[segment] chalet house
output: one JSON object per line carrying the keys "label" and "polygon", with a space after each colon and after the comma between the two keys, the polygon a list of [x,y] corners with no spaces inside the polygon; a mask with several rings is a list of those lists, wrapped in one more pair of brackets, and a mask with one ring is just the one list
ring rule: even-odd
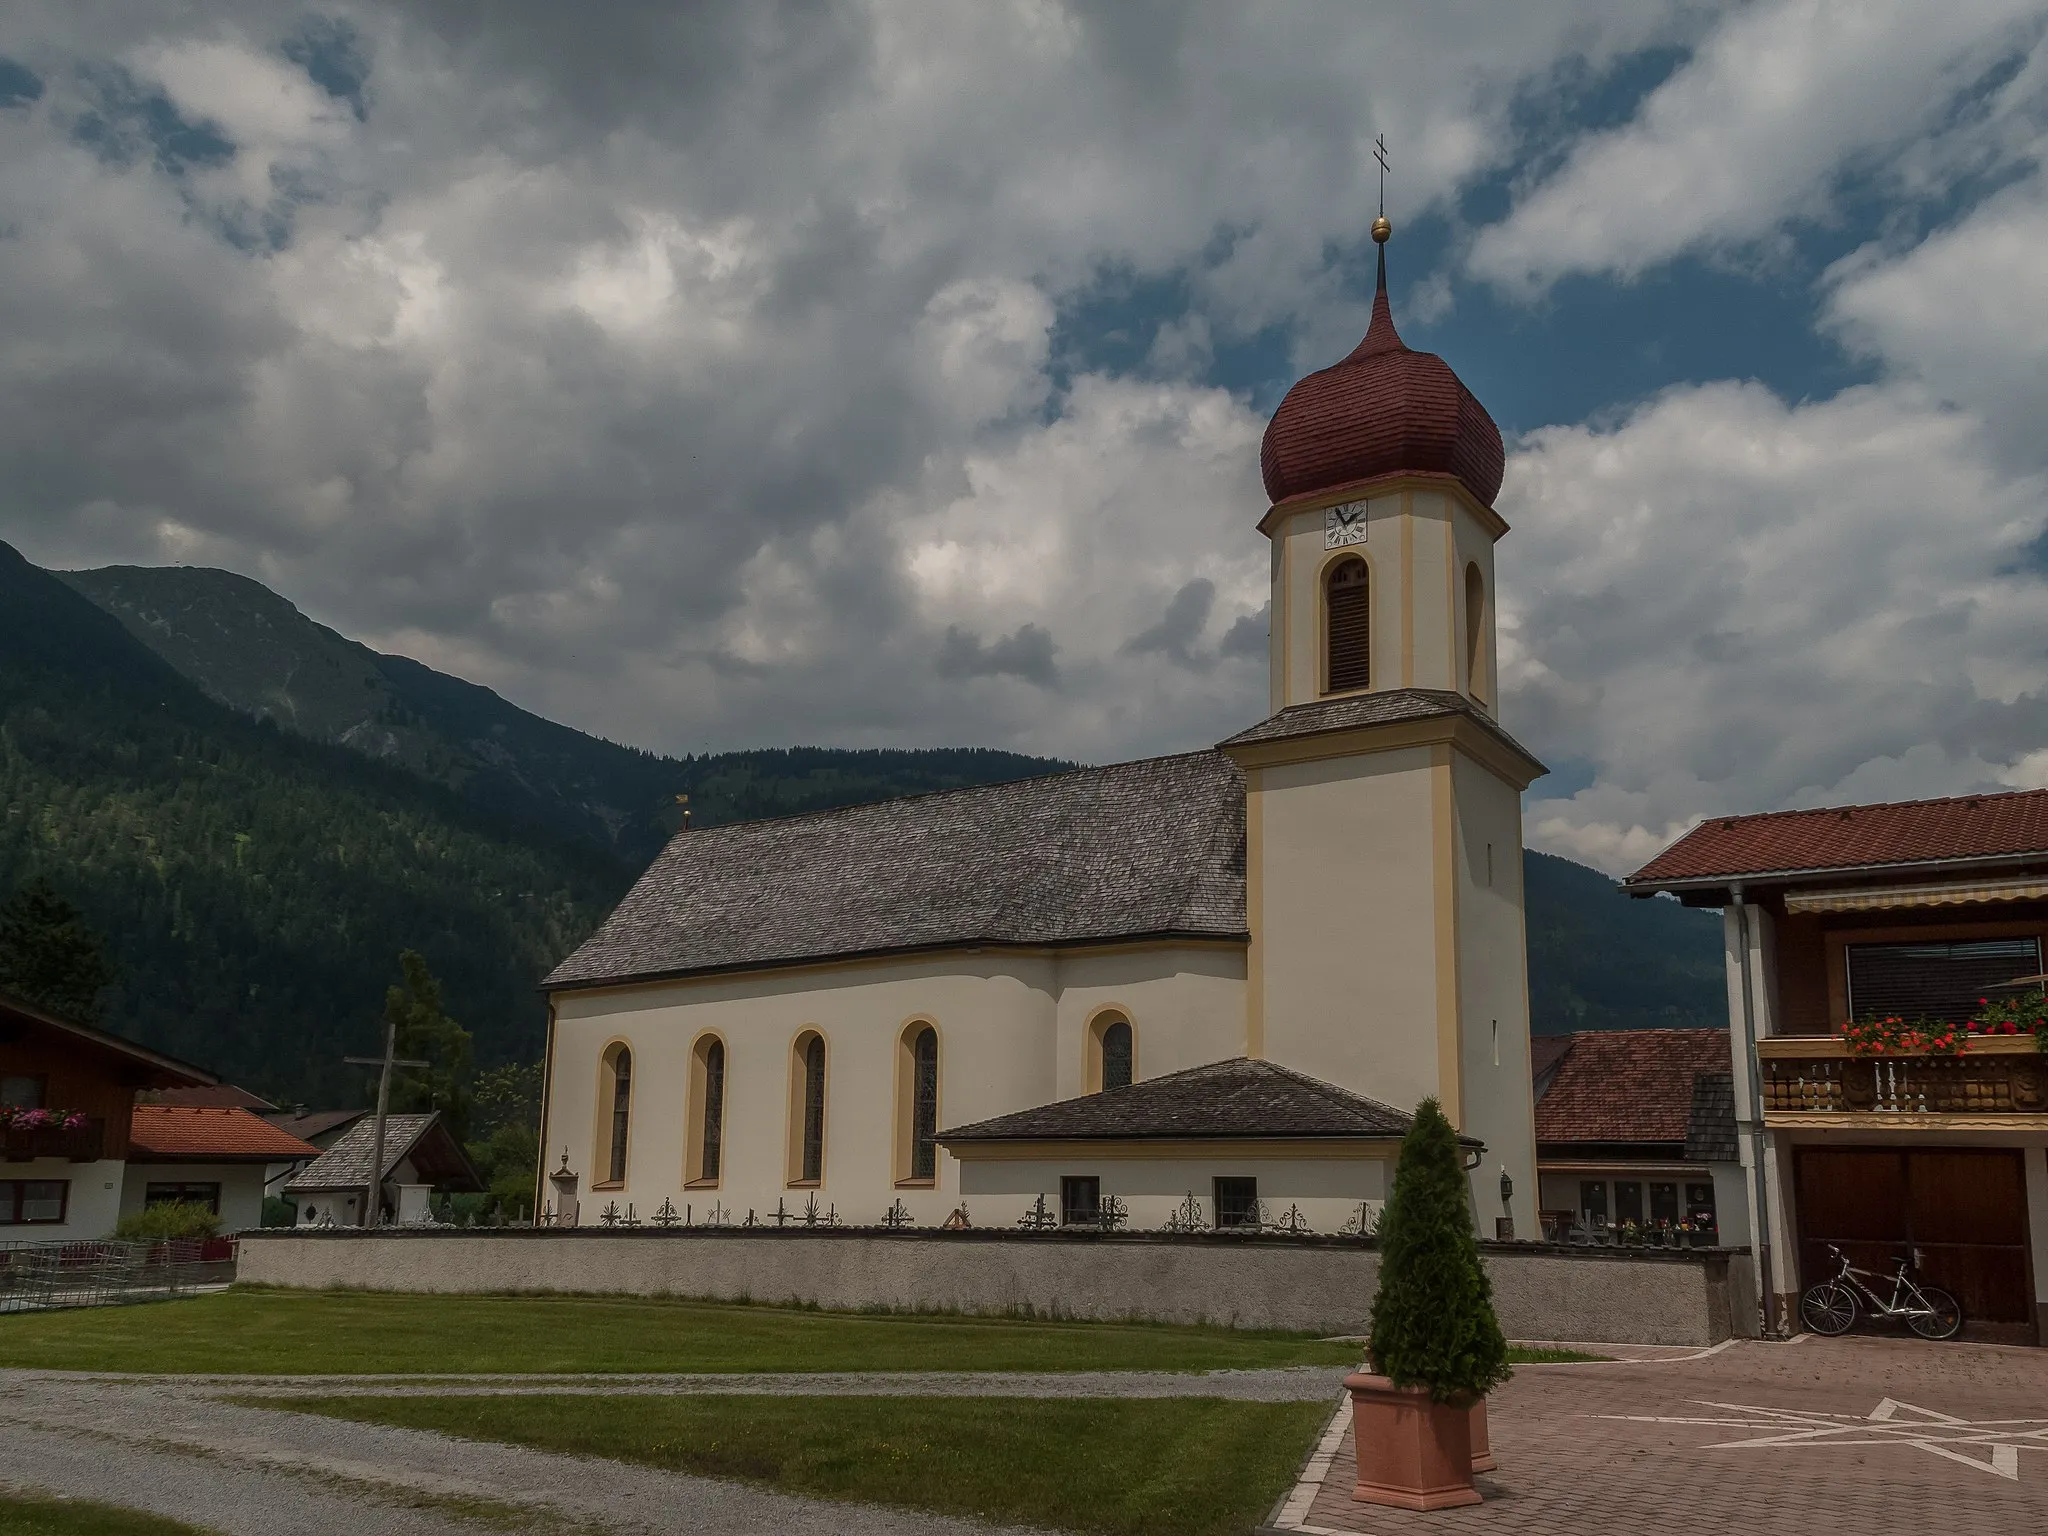
{"label": "chalet house", "polygon": [[280,1156],[311,1155],[313,1150],[240,1107],[186,1108],[136,1102],[139,1096],[166,1091],[226,1088],[212,1074],[112,1034],[64,1019],[18,999],[0,996],[0,1145],[0,1241],[100,1238],[109,1235],[122,1214],[162,1200],[191,1199],[212,1205],[227,1231],[259,1224],[263,1165]]}
{"label": "chalet house", "polygon": [[[1912,1252],[1925,1275],[1960,1298],[1971,1334],[2039,1343],[2048,1313],[2048,1060],[2034,1034],[1969,1034],[1998,999],[2038,998],[2048,933],[2048,790],[1716,818],[1694,829],[1625,882],[1629,892],[1723,909],[1736,1114],[1751,1206],[1764,1212],[1757,1255],[1769,1326],[1796,1330],[1800,1290],[1832,1271],[1826,1245],[1836,1243],[1860,1266],[1888,1272],[1895,1255]],[[1884,1034],[1892,1018],[1926,1036],[1956,1025],[1956,1048],[1931,1051]],[[1844,1037],[1853,1020],[1865,1043]]]}
{"label": "chalet house", "polygon": [[1693,1229],[1702,1244],[1739,1247],[1749,1241],[1747,1206],[1737,1146],[1729,1039],[1725,1029],[1598,1030],[1536,1039],[1535,1113],[1541,1216],[1546,1237],[1602,1236],[1624,1229]]}

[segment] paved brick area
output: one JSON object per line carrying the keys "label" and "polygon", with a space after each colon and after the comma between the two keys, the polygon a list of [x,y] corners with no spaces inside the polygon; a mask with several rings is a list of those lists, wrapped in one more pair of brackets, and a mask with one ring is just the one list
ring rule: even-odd
{"label": "paved brick area", "polygon": [[1490,1401],[1490,1416],[1499,1472],[1478,1479],[1486,1504],[1424,1516],[1357,1503],[1351,1497],[1355,1461],[1348,1431],[1337,1446],[1327,1479],[1293,1530],[1386,1533],[1502,1532],[1523,1536],[1672,1536],[1739,1531],[1746,1536],[1881,1536],[1925,1532],[1948,1536],[2005,1536],[2048,1529],[2048,1350],[1855,1338],[1831,1341],[1809,1338],[1793,1344],[1738,1343],[1702,1359],[1526,1367]]}

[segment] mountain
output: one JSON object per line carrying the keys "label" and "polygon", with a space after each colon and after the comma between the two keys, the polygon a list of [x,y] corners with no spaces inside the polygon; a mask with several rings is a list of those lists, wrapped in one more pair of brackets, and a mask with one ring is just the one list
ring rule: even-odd
{"label": "mountain", "polygon": [[[587,736],[519,709],[489,690],[363,646],[311,621],[260,584],[219,571],[122,567],[70,573],[43,572],[0,543],[0,894],[46,874],[107,938],[119,979],[104,1001],[105,1021],[123,1033],[215,1068],[274,1100],[355,1099],[363,1084],[338,1058],[367,1051],[399,950],[418,947],[443,981],[450,1013],[474,1031],[481,1065],[536,1057],[546,1021],[537,979],[596,924],[676,825],[680,793],[701,825],[1043,773],[1062,764],[1003,752],[796,749],[668,758]],[[1538,1031],[1721,1022],[1720,928],[1713,915],[1621,896],[1607,877],[1559,858],[1527,855],[1532,1017]]]}
{"label": "mountain", "polygon": [[491,690],[436,671],[408,658],[381,654],[305,617],[290,602],[249,578],[205,568],[110,567],[54,574],[119,621],[136,638],[213,700],[295,734],[350,749],[452,790],[494,814],[584,841],[615,855],[637,873],[681,825],[677,795],[689,794],[693,820],[702,825],[810,810],[1046,772],[1066,764],[989,749],[762,750],[673,759],[592,737],[515,707]]}
{"label": "mountain", "polygon": [[1538,1034],[1587,1029],[1670,1027],[1725,1027],[1727,1019],[1721,924],[1718,914],[1684,907],[1669,899],[1637,899],[1623,895],[1609,876],[1569,860],[1533,851],[1525,853],[1525,888],[1532,1027]]}

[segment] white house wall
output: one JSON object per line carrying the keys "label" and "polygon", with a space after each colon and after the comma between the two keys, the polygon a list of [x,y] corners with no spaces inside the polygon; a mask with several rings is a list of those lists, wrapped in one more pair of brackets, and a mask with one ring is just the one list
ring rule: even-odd
{"label": "white house wall", "polygon": [[32,1242],[104,1238],[110,1236],[121,1212],[121,1194],[124,1162],[118,1158],[79,1164],[62,1159],[40,1158],[31,1161],[0,1163],[0,1179],[32,1181],[64,1181],[70,1184],[64,1222],[0,1226],[0,1239],[9,1242]]}
{"label": "white house wall", "polygon": [[[701,1216],[716,1203],[738,1221],[749,1211],[801,1210],[812,1195],[846,1220],[873,1223],[898,1197],[921,1224],[942,1220],[960,1200],[957,1164],[941,1148],[934,1188],[899,1188],[895,1182],[897,1053],[904,1028],[913,1019],[930,1020],[940,1039],[939,1127],[962,1125],[1080,1093],[1086,1023],[1100,1009],[1114,1005],[1132,1019],[1141,1077],[1244,1053],[1243,959],[1239,951],[1163,946],[1136,951],[1045,955],[953,952],[929,958],[676,982],[559,996],[544,1151],[551,1173],[567,1149],[586,1225],[611,1201],[645,1219],[668,1200]],[[823,1177],[815,1191],[788,1184],[790,1084],[794,1040],[806,1029],[819,1030],[828,1045]],[[684,1187],[691,1052],[705,1031],[716,1032],[726,1047],[723,1175],[716,1186]],[[608,1145],[608,1088],[599,1080],[603,1052],[617,1039],[633,1049],[633,1097],[626,1179],[618,1189],[600,1187]]]}
{"label": "white house wall", "polygon": [[129,1163],[123,1180],[120,1199],[120,1214],[124,1216],[144,1209],[147,1185],[154,1183],[218,1183],[220,1187],[220,1230],[226,1234],[261,1227],[265,1165],[244,1163],[212,1164],[154,1163]]}
{"label": "white house wall", "polygon": [[1313,1232],[1337,1233],[1356,1217],[1363,1203],[1375,1217],[1389,1192],[1391,1163],[1384,1158],[1272,1158],[1244,1155],[1144,1158],[1104,1157],[1080,1151],[1039,1160],[969,1160],[960,1164],[960,1190],[972,1218],[980,1225],[1011,1226],[1043,1194],[1048,1211],[1058,1215],[1062,1177],[1097,1177],[1101,1197],[1122,1200],[1131,1231],[1163,1228],[1192,1194],[1205,1224],[1214,1222],[1213,1180],[1219,1177],[1255,1177],[1267,1218],[1279,1222],[1293,1205]]}

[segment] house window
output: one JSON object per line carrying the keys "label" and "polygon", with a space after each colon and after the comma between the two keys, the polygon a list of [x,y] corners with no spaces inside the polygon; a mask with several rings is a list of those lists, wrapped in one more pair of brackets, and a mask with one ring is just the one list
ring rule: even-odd
{"label": "house window", "polygon": [[215,1215],[219,1215],[221,1185],[217,1182],[150,1182],[145,1185],[144,1207],[177,1202],[205,1205]]}
{"label": "house window", "polygon": [[1476,563],[1468,563],[1465,573],[1465,668],[1468,694],[1475,699],[1483,702],[1486,696],[1488,661],[1486,653],[1486,616],[1484,579]]}
{"label": "house window", "polygon": [[1100,1179],[1093,1176],[1065,1176],[1060,1179],[1061,1223],[1066,1226],[1098,1225],[1100,1212]]}
{"label": "house window", "polygon": [[1615,1185],[1615,1219],[1618,1224],[1633,1224],[1638,1227],[1642,1227],[1644,1219],[1643,1198],[1643,1186],[1640,1181],[1626,1180],[1616,1180]]}
{"label": "house window", "polygon": [[632,1062],[630,1049],[619,1044],[610,1055],[611,1093],[610,1131],[607,1164],[607,1182],[615,1185],[623,1183],[626,1177],[630,1124]]}
{"label": "house window", "polygon": [[930,1024],[919,1028],[911,1040],[910,1177],[914,1181],[930,1181],[936,1178],[936,1133],[939,1078],[939,1044],[936,1031]]}
{"label": "house window", "polygon": [[1333,693],[1367,688],[1370,676],[1370,614],[1369,610],[1370,572],[1365,560],[1354,557],[1337,562],[1330,570],[1325,583],[1327,666],[1326,692]]}
{"label": "house window", "polygon": [[693,1069],[696,1080],[695,1096],[698,1119],[695,1167],[688,1172],[689,1182],[715,1184],[719,1180],[722,1161],[722,1128],[726,1054],[723,1042],[714,1036],[706,1036],[700,1040],[693,1054]]}
{"label": "house window", "polygon": [[1717,1210],[1714,1185],[1710,1182],[1692,1182],[1685,1185],[1686,1203],[1686,1219],[1696,1228],[1713,1234],[1718,1232]]}
{"label": "house window", "polygon": [[1650,1220],[1653,1226],[1676,1226],[1681,1220],[1677,1183],[1653,1182],[1649,1184]]}
{"label": "house window", "polygon": [[1896,1017],[1957,1021],[1972,1016],[1991,987],[2042,971],[2040,943],[2033,937],[1957,942],[1920,942],[1849,945],[1847,951],[1849,1017],[1855,1019]]}
{"label": "house window", "polygon": [[0,1104],[22,1109],[43,1108],[45,1087],[45,1079],[35,1075],[8,1075],[0,1078]]}
{"label": "house window", "polygon": [[1213,1184],[1217,1228],[1256,1228],[1259,1224],[1257,1180],[1249,1177],[1216,1177]]}
{"label": "house window", "polygon": [[1586,1225],[1590,1228],[1605,1227],[1608,1223],[1609,1212],[1607,1183],[1603,1180],[1587,1180],[1580,1183],[1580,1206]]}
{"label": "house window", "polygon": [[815,1185],[821,1182],[825,1133],[826,1077],[826,1044],[821,1034],[810,1030],[796,1040],[792,1065],[792,1119],[797,1134],[789,1169],[789,1182],[801,1185]]}
{"label": "house window", "polygon": [[0,1182],[0,1225],[63,1223],[66,1216],[69,1180],[18,1180]]}

